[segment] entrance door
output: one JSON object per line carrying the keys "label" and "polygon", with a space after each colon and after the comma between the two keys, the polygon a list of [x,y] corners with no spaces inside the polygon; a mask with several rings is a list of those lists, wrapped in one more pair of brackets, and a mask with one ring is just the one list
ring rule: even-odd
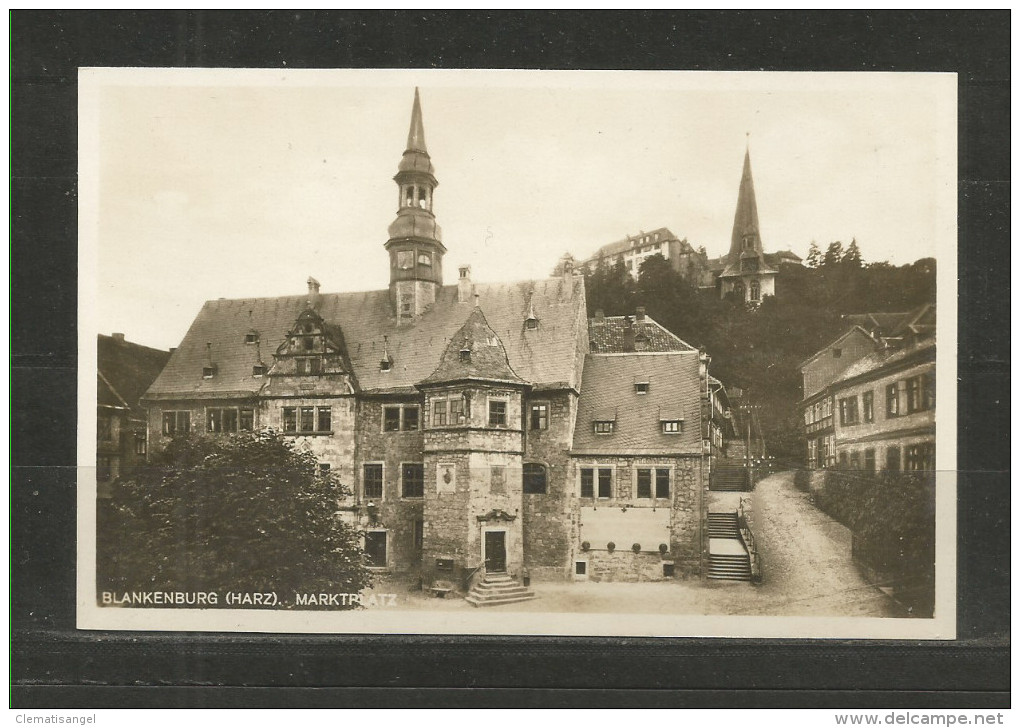
{"label": "entrance door", "polygon": [[387,533],[384,531],[370,531],[365,533],[365,551],[367,558],[368,566],[381,568],[387,566]]}
{"label": "entrance door", "polygon": [[485,568],[487,572],[506,572],[506,559],[505,532],[501,531],[486,531],[484,535],[485,557]]}

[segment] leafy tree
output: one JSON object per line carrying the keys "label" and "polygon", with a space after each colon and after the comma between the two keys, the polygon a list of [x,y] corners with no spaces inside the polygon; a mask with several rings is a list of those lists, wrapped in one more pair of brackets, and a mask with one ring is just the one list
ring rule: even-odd
{"label": "leafy tree", "polygon": [[363,563],[359,531],[341,518],[340,503],[347,491],[332,474],[320,472],[314,455],[295,451],[292,442],[271,430],[220,438],[194,436],[174,439],[150,466],[119,486],[102,538],[108,555],[106,571],[99,574],[99,590],[142,590],[274,592],[285,605],[297,592],[330,592],[357,593],[370,585],[370,575]]}

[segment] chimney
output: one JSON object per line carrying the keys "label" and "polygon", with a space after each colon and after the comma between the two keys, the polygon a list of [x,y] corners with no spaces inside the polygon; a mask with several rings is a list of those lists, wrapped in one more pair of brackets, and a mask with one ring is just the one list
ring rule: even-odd
{"label": "chimney", "polygon": [[640,306],[636,308],[636,314],[635,319],[638,321],[645,321],[646,310],[644,306]]}
{"label": "chimney", "polygon": [[120,344],[125,343],[125,333],[112,333],[111,335],[115,342],[120,343]]}
{"label": "chimney", "polygon": [[605,317],[603,309],[597,309],[594,314],[594,319],[600,322],[604,321]]}
{"label": "chimney", "polygon": [[463,265],[459,267],[458,290],[458,297],[457,299],[459,303],[466,303],[471,301],[474,293],[474,287],[470,277],[471,269],[469,265]]}
{"label": "chimney", "polygon": [[310,276],[307,280],[308,292],[308,298],[309,306],[314,308],[318,304],[320,284],[315,278]]}
{"label": "chimney", "polygon": [[635,332],[632,318],[629,316],[624,317],[623,340],[623,350],[629,352],[635,350]]}

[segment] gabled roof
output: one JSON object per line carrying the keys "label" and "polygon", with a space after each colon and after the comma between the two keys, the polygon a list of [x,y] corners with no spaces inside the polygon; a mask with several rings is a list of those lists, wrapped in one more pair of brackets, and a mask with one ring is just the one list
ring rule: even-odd
{"label": "gabled roof", "polygon": [[[601,246],[589,260],[595,260],[601,257],[606,257],[616,255],[622,253],[635,247],[640,247],[648,244],[661,243],[673,240],[677,240],[677,236],[668,229],[663,227],[644,232],[634,235],[629,235],[623,239]],[[640,242],[645,236],[652,236],[654,239],[655,234],[659,234],[659,240],[648,243]]]}
{"label": "gabled roof", "polygon": [[[315,309],[328,324],[340,326],[354,374],[362,392],[413,394],[417,384],[434,372],[446,347],[471,310],[471,304],[457,302],[457,286],[446,286],[437,291],[437,300],[427,312],[410,323],[399,323],[394,315],[387,290],[319,295]],[[246,334],[253,329],[259,332],[263,357],[276,350],[300,313],[308,306],[308,295],[209,301],[204,305],[167,366],[146,395],[151,398],[236,398],[257,394],[264,380],[251,376],[257,348],[244,342]],[[479,305],[493,331],[500,337],[512,369],[526,382],[541,388],[579,388],[586,342],[584,278],[573,276],[542,280],[475,285]],[[202,379],[206,342],[212,343],[211,354],[218,371],[212,379]],[[524,327],[530,304],[540,322],[535,330]],[[389,371],[379,369],[384,350],[394,361]]]}
{"label": "gabled roof", "polygon": [[798,370],[801,370],[819,357],[847,339],[853,335],[858,335],[863,336],[873,343],[876,347],[880,344],[869,332],[860,326],[856,325],[851,327],[837,338],[825,346],[820,349],[798,365]]}
{"label": "gabled roof", "polygon": [[935,342],[934,337],[927,337],[910,345],[896,349],[884,349],[870,354],[856,361],[839,374],[832,385],[837,385],[852,379],[873,373],[880,375],[882,371],[912,357],[929,355],[934,358]]}
{"label": "gabled roof", "polygon": [[648,316],[641,320],[626,316],[612,316],[608,317],[588,319],[588,328],[591,353],[599,353],[603,354],[633,352],[633,347],[626,349],[628,319],[630,319],[634,336],[643,335],[646,341],[644,352],[697,351],[694,347],[681,339]]}
{"label": "gabled roof", "polygon": [[169,351],[152,348],[126,341],[119,337],[100,335],[97,338],[97,366],[100,378],[99,403],[114,406],[120,406],[119,402],[131,410],[134,415],[143,416],[143,411],[138,401],[146,390],[159,375],[171,356]]}
{"label": "gabled roof", "polygon": [[481,309],[477,307],[472,310],[464,324],[451,338],[434,372],[421,382],[422,386],[470,380],[519,384],[525,384],[510,367],[505,349],[498,336],[488,324]]}
{"label": "gabled roof", "polygon": [[[583,382],[579,399],[572,449],[573,455],[659,455],[673,453],[697,453],[701,452],[699,356],[697,351],[611,356],[593,354],[586,357]],[[683,432],[679,434],[662,434],[661,420],[684,418]],[[612,434],[595,434],[594,421],[611,418],[614,422]],[[649,386],[646,394],[637,394],[633,383],[639,379],[647,379]]]}

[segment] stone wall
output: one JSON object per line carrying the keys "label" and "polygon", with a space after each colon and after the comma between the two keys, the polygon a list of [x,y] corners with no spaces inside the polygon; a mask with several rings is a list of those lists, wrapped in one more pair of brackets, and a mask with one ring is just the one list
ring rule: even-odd
{"label": "stone wall", "polygon": [[[572,507],[574,493],[569,454],[577,397],[572,391],[534,393],[525,404],[525,452],[523,463],[540,463],[547,468],[547,489],[545,494],[522,494],[522,503],[524,542],[524,562],[532,578],[542,580],[563,580],[571,575],[571,546],[576,525]],[[548,429],[530,430],[530,406],[534,403],[546,403],[549,407]]]}
{"label": "stone wall", "polygon": [[592,550],[578,554],[575,560],[586,562],[586,580],[601,582],[621,582],[660,581],[670,579],[665,573],[664,565],[673,563],[668,555],[643,551],[635,553],[628,546],[610,552],[606,550]]}

